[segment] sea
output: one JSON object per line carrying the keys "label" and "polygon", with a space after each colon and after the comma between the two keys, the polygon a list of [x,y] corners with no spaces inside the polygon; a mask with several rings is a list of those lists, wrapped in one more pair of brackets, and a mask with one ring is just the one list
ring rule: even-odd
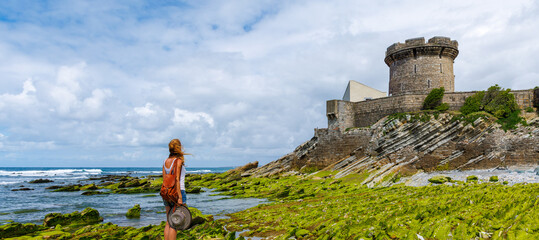
{"label": "sea", "polygon": [[[87,206],[99,211],[105,222],[109,222],[122,226],[142,227],[151,224],[155,225],[165,221],[165,209],[159,193],[151,194],[147,193],[139,194],[113,194],[86,196],[81,195],[82,191],[72,192],[54,192],[45,188],[54,185],[84,184],[99,183],[100,180],[89,180],[90,177],[94,178],[109,175],[125,175],[138,177],[161,174],[161,168],[49,168],[45,167],[39,168],[28,168],[6,167],[0,169],[0,225],[13,221],[23,223],[30,223],[41,224],[46,214],[54,212],[65,213],[84,210]],[[240,211],[267,202],[267,200],[254,198],[238,199],[233,199],[228,196],[220,195],[210,189],[202,189],[206,191],[198,194],[187,194],[187,206],[198,208],[204,214],[212,214],[216,219],[225,218],[227,214]],[[220,167],[192,168],[186,167],[187,173],[203,174],[208,173],[221,173],[233,168],[231,167]],[[141,204],[141,217],[137,219],[129,219],[125,217],[126,212],[136,204]],[[28,182],[36,179],[49,179],[55,181],[48,183],[32,184]],[[28,188],[33,189],[26,191],[11,191],[19,188]]]}

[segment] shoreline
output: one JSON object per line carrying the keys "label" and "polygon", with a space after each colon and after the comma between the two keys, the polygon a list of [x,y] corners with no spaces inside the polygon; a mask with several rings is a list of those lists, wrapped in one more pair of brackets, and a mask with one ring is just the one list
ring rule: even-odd
{"label": "shoreline", "polygon": [[[446,239],[451,238],[499,237],[513,239],[525,236],[530,238],[539,237],[539,230],[532,226],[537,226],[537,221],[533,216],[539,215],[538,203],[539,183],[518,183],[506,186],[502,181],[486,181],[479,178],[469,178],[465,181],[455,180],[440,184],[431,183],[427,186],[408,186],[397,182],[391,186],[368,187],[356,183],[362,176],[354,174],[338,179],[331,177],[331,172],[322,171],[311,174],[257,178],[251,177],[241,177],[241,172],[230,171],[225,173],[209,174],[189,174],[186,181],[194,187],[213,189],[220,192],[206,192],[218,197],[225,196],[231,200],[265,196],[269,201],[244,210],[227,214],[228,218],[217,218],[205,216],[206,221],[194,227],[190,230],[179,233],[178,237],[207,237],[233,239],[248,237],[265,238],[329,239],[334,238],[404,238],[417,235],[426,238]],[[56,226],[52,229],[45,229],[19,236],[34,237],[44,234],[56,234],[55,238],[69,237],[75,239],[93,234],[100,234],[95,236],[104,237],[112,231],[119,232],[131,237],[147,237],[151,239],[161,239],[164,226],[162,221],[160,225],[150,225],[137,228],[120,226],[109,223],[97,223],[80,226]]]}

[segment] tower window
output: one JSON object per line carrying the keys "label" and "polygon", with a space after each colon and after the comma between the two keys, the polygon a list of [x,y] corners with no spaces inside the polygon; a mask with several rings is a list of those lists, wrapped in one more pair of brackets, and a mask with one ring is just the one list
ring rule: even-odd
{"label": "tower window", "polygon": [[417,65],[414,65],[414,73],[417,73]]}
{"label": "tower window", "polygon": [[427,86],[429,90],[431,87],[431,80],[429,80],[431,79],[427,80]]}
{"label": "tower window", "polygon": [[443,70],[441,62],[440,65],[440,73],[443,73]]}

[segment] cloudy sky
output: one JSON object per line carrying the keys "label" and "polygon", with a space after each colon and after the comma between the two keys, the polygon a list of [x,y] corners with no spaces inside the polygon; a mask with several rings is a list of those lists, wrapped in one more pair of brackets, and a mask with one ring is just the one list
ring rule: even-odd
{"label": "cloudy sky", "polygon": [[109,166],[158,167],[167,155],[167,144],[173,138],[180,138],[190,155],[186,163],[192,167],[219,166],[236,166],[257,160],[263,164],[278,158],[313,136],[313,128],[326,128],[325,100],[342,98],[348,80],[356,80],[383,91],[388,89],[388,69],[383,60],[386,48],[393,43],[416,37],[446,36],[458,40],[460,53],[455,62],[456,91],[483,90],[496,83],[506,88],[519,89],[533,88],[539,83],[539,4],[533,1],[356,1],[171,1],[36,1],[4,0],[0,3],[0,167],[24,166],[104,167]]}

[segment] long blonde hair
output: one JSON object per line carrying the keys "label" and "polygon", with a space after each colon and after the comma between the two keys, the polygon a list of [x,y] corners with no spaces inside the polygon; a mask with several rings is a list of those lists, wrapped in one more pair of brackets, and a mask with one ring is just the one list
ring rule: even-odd
{"label": "long blonde hair", "polygon": [[169,157],[177,157],[183,159],[186,154],[183,152],[182,145],[179,139],[172,139],[168,145],[169,147],[169,153],[170,151]]}

